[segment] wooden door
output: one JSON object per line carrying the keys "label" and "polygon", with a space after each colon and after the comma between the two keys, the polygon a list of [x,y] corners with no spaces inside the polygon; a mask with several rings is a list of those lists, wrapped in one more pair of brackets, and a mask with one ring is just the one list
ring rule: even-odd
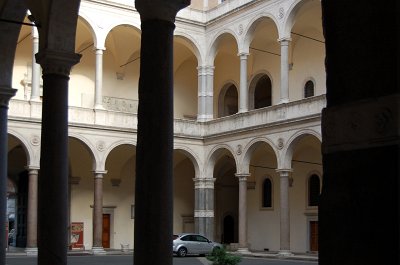
{"label": "wooden door", "polygon": [[310,251],[318,251],[318,221],[310,221]]}
{"label": "wooden door", "polygon": [[103,225],[102,240],[102,244],[103,248],[110,248],[110,214],[103,214]]}

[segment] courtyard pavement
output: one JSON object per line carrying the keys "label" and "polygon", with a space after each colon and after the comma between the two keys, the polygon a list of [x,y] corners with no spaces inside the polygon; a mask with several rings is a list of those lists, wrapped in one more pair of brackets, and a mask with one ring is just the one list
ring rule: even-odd
{"label": "courtyard pavement", "polygon": [[[282,260],[305,261],[318,262],[318,255],[313,253],[294,253],[290,256],[281,256],[276,252],[272,252],[264,251],[262,252],[255,252],[243,253],[231,252],[231,253],[240,255],[246,258],[258,258],[273,259]],[[106,256],[133,256],[133,249],[123,251],[119,249],[106,249]],[[18,248],[10,247],[6,254],[7,257],[21,257],[26,256],[25,250],[22,248]],[[68,252],[68,256],[94,256],[90,250],[73,250]]]}

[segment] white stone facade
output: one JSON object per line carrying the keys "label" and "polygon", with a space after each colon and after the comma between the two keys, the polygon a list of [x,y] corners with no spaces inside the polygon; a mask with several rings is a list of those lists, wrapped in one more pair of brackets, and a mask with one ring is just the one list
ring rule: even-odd
{"label": "white stone facade", "polygon": [[[178,13],[175,32],[174,81],[174,233],[200,230],[194,218],[212,218],[214,240],[236,244],[239,240],[239,185],[236,174],[247,174],[246,208],[247,216],[246,246],[251,250],[290,251],[301,252],[314,251],[310,222],[317,221],[317,206],[309,206],[308,180],[311,175],[317,175],[322,179],[321,134],[321,112],[325,105],[325,87],[324,50],[320,0],[229,0],[211,8],[212,1],[203,1],[203,8],[187,8]],[[102,247],[118,248],[122,244],[133,247],[134,220],[130,214],[134,199],[138,92],[140,61],[140,18],[131,1],[86,0],[81,3],[77,31],[76,52],[83,55],[81,62],[72,69],[69,90],[70,209],[70,222],[84,222],[84,247],[90,249],[92,245],[92,216],[94,172],[104,172],[104,186],[103,213],[110,215],[108,246]],[[18,89],[17,95],[10,101],[8,125],[9,138],[9,178],[18,185],[18,176],[27,168],[40,168],[40,137],[41,101],[33,99],[32,52],[34,44],[30,28],[24,26],[21,32],[14,65],[13,87]],[[290,171],[288,194],[289,249],[282,249],[281,221],[282,203],[281,170]],[[256,93],[257,81],[264,76],[270,80],[270,106],[255,108],[258,99]],[[262,205],[263,182],[267,177],[272,183],[272,205],[266,208]],[[233,84],[236,90],[234,114],[225,116],[224,110],[231,108],[228,90]],[[314,83],[314,96],[304,99],[304,87],[308,80]],[[282,42],[288,43],[287,61],[282,58]],[[211,190],[213,201],[209,201],[208,192],[196,194],[195,190]],[[233,226],[229,226],[227,217],[233,218]],[[241,64],[241,55],[246,55],[245,64]],[[288,92],[283,88],[288,84]]]}

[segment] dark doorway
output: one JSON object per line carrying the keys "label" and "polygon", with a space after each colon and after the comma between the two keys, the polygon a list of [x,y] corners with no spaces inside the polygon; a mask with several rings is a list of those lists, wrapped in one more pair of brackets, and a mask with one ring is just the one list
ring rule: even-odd
{"label": "dark doorway", "polygon": [[223,237],[222,242],[225,243],[229,244],[234,242],[234,218],[230,215],[226,215],[223,221]]}
{"label": "dark doorway", "polygon": [[27,239],[27,214],[28,192],[28,171],[23,171],[25,172],[20,173],[18,177],[18,184],[16,215],[16,247],[25,248]]}

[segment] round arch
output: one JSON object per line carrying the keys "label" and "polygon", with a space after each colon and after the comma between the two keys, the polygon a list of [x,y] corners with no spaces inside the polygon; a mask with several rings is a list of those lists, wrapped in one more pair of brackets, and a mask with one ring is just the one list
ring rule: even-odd
{"label": "round arch", "polygon": [[207,65],[214,65],[214,61],[217,53],[218,48],[222,40],[225,36],[228,36],[233,37],[234,41],[235,40],[237,50],[238,52],[239,46],[239,40],[235,32],[229,29],[223,29],[215,35],[211,42],[208,50],[208,54],[206,60]]}
{"label": "round arch", "polygon": [[308,0],[297,0],[292,3],[288,9],[287,14],[288,14],[286,19],[283,25],[282,31],[280,37],[281,38],[288,37],[291,35],[291,31],[295,23],[296,18],[301,12],[301,10],[307,9],[302,7],[308,7],[306,6],[317,4],[321,5],[320,1]]}
{"label": "round arch", "polygon": [[322,138],[321,134],[314,130],[308,129],[306,130],[300,130],[290,137],[285,148],[283,150],[281,154],[281,158],[279,162],[278,168],[283,169],[289,169],[292,167],[291,162],[293,155],[294,150],[297,143],[305,137],[308,136],[312,136],[316,138],[321,144],[322,142]]}
{"label": "round arch", "polygon": [[249,109],[255,109],[255,93],[258,82],[262,77],[267,76],[270,82],[271,86],[271,92],[270,90],[271,96],[271,106],[272,104],[272,97],[273,85],[274,85],[273,81],[272,76],[269,72],[265,70],[262,70],[257,72],[251,77],[248,91],[249,97]]}
{"label": "round arch", "polygon": [[[95,25],[95,24],[85,12],[79,12],[78,19],[78,21],[82,21],[82,23],[86,26],[88,30],[91,34],[92,36],[92,40],[94,44],[94,47],[98,48],[98,36],[95,31],[94,27],[91,25]],[[102,48],[105,45],[101,45]]]}
{"label": "round arch", "polygon": [[186,47],[194,54],[197,59],[198,65],[200,65],[203,59],[203,56],[199,48],[200,46],[198,42],[188,34],[184,32],[179,31],[175,31],[177,32],[174,32],[174,39]]}
{"label": "round arch", "polygon": [[200,176],[200,165],[198,156],[189,148],[184,146],[180,146],[174,146],[174,149],[172,150],[180,152],[190,159],[193,165],[195,172],[195,178],[199,178]]}
{"label": "round arch", "polygon": [[39,167],[39,163],[40,163],[39,159],[35,159],[34,151],[31,144],[26,140],[24,136],[13,130],[9,128],[7,133],[15,138],[21,143],[26,155],[27,162],[27,166],[34,166]]}
{"label": "round arch", "polygon": [[97,156],[94,147],[88,139],[84,137],[80,134],[76,133],[70,133],[69,132],[68,137],[71,138],[75,139],[81,143],[84,148],[88,151],[93,163],[92,164],[93,170],[96,170],[97,161],[99,160],[98,154]]}
{"label": "round arch", "polygon": [[[222,117],[232,115],[238,112],[238,108],[239,104],[238,99],[239,101],[239,94],[238,85],[235,81],[231,80],[227,81],[226,81],[221,90],[218,97],[218,117]],[[225,108],[227,103],[226,100],[226,96],[230,89],[234,88],[233,87],[236,89],[236,112],[234,113],[230,113],[230,111],[226,111]]]}
{"label": "round arch", "polygon": [[249,51],[250,45],[254,38],[255,32],[257,28],[257,27],[262,21],[266,21],[271,20],[278,34],[278,36],[280,36],[279,27],[279,23],[275,16],[273,14],[269,13],[261,13],[252,19],[248,25],[248,27],[245,32],[245,36],[244,41],[241,48],[242,48],[241,52],[244,52],[249,53]]}
{"label": "round arch", "polygon": [[276,163],[278,162],[278,157],[277,152],[275,146],[271,140],[265,137],[259,137],[261,138],[256,138],[252,140],[248,143],[244,149],[244,153],[243,158],[240,164],[240,168],[241,172],[240,173],[248,174],[250,172],[249,167],[250,169],[250,162],[253,154],[256,149],[263,144],[268,144],[266,145],[270,147],[274,154]]}
{"label": "round arch", "polygon": [[225,144],[220,144],[211,149],[207,157],[205,166],[204,171],[206,176],[213,176],[214,167],[218,159],[226,152],[228,152],[233,158],[234,159],[236,168],[238,168],[238,159],[236,156],[234,151],[229,145]]}

